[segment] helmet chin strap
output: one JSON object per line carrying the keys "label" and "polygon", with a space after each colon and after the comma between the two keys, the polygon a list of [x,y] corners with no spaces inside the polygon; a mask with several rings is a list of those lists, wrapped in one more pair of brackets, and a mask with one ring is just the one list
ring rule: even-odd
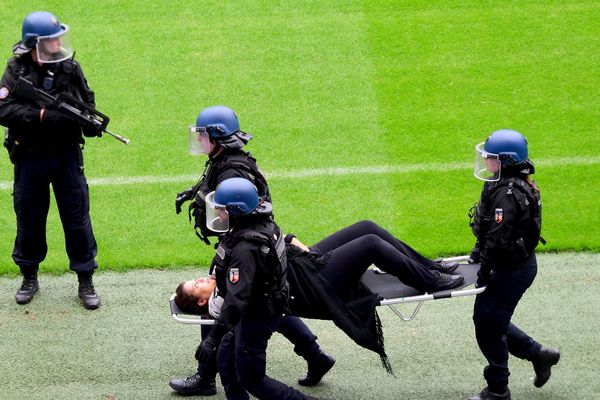
{"label": "helmet chin strap", "polygon": [[213,142],[214,144],[213,150],[208,154],[208,157],[211,158],[215,158],[225,150],[225,148],[216,142]]}

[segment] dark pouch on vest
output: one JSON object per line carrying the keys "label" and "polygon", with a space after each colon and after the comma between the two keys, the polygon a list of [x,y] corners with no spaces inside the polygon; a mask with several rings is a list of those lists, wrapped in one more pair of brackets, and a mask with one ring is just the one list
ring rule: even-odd
{"label": "dark pouch on vest", "polygon": [[518,259],[526,259],[530,256],[530,252],[527,249],[527,247],[523,238],[518,238],[515,242],[515,246],[516,254]]}
{"label": "dark pouch on vest", "polygon": [[11,161],[14,165],[18,158],[18,146],[15,141],[10,139],[8,128],[6,131],[4,142],[4,147],[7,149],[10,161]]}

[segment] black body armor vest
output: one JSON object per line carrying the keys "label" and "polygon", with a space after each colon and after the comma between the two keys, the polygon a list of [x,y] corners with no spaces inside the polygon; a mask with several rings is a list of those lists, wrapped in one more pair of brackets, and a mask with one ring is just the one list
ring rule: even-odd
{"label": "black body armor vest", "polygon": [[511,238],[523,259],[530,256],[540,241],[545,244],[545,240],[541,236],[542,217],[541,212],[541,198],[539,192],[524,180],[516,177],[505,177],[496,182],[489,182],[485,185],[479,202],[474,205],[469,212],[471,228],[478,240],[480,247],[484,246],[486,236],[491,224],[494,220],[494,212],[492,200],[498,191],[506,187],[506,196],[512,196],[519,211],[520,220]]}
{"label": "black body armor vest", "polygon": [[[278,227],[270,221],[257,227],[235,231],[228,234],[219,244],[216,250],[215,263],[215,272],[218,289],[221,296],[225,297],[227,293],[226,281],[228,278],[227,274],[230,266],[230,255],[233,248],[242,241],[250,241],[260,247],[260,251],[266,255],[264,264],[256,265],[256,276],[254,284],[259,286],[253,286],[252,293],[252,304],[247,311],[251,314],[257,313],[262,316],[288,312],[289,287],[287,281],[287,256],[285,242]],[[242,264],[239,268],[245,268]]]}
{"label": "black body armor vest", "polygon": [[204,198],[207,194],[215,190],[219,183],[219,176],[227,170],[232,169],[239,171],[240,176],[250,180],[257,188],[259,196],[266,201],[271,202],[271,198],[266,180],[258,168],[255,159],[248,153],[242,151],[232,154],[226,153],[216,160],[209,159],[206,164],[203,174],[192,190],[193,201],[191,203],[188,210],[188,216],[190,220],[194,219],[194,228],[198,237],[209,245],[208,237],[213,236],[218,236],[220,235],[206,228],[205,212],[206,214]]}

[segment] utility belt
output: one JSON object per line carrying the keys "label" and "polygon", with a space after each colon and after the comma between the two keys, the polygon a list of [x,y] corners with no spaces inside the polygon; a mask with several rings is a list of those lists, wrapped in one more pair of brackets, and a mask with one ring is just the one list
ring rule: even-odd
{"label": "utility belt", "polygon": [[500,274],[505,273],[518,273],[519,270],[529,267],[534,263],[536,255],[533,253],[528,256],[529,257],[523,258],[510,260],[506,259],[498,260],[494,260],[490,265],[490,269],[495,272]]}
{"label": "utility belt", "polygon": [[265,296],[250,303],[253,304],[246,309],[245,314],[246,315],[251,318],[262,319],[276,315],[285,314],[289,314],[288,297],[288,290],[287,290]]}
{"label": "utility belt", "polygon": [[512,241],[510,248],[505,250],[502,255],[492,257],[488,260],[480,260],[484,263],[490,265],[492,269],[496,270],[505,269],[511,269],[518,268],[529,263],[529,261],[535,253],[535,249],[530,251],[522,237]]}
{"label": "utility belt", "polygon": [[5,138],[4,145],[8,152],[10,160],[14,164],[28,155],[55,155],[72,151],[76,152],[77,163],[81,172],[83,172],[84,164],[82,148],[82,145],[78,143],[47,143],[43,146],[30,146],[19,144]]}

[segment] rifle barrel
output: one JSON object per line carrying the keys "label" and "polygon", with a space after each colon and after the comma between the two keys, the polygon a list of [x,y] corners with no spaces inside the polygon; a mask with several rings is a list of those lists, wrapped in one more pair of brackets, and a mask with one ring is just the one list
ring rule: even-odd
{"label": "rifle barrel", "polygon": [[120,141],[126,145],[128,145],[130,141],[130,140],[118,134],[114,133],[107,129],[106,129],[103,131],[107,133],[110,135]]}

